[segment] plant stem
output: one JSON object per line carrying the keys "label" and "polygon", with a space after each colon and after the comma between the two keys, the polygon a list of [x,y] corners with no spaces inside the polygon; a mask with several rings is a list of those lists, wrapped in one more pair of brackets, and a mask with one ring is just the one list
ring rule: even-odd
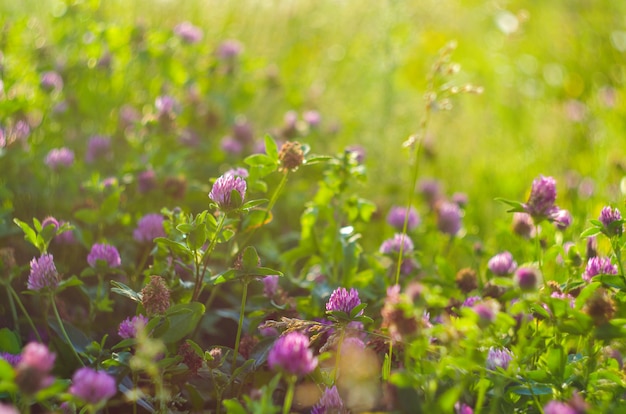
{"label": "plant stem", "polygon": [[27,320],[39,342],[41,343],[43,342],[39,333],[28,313],[21,301],[19,297],[15,291],[12,286],[8,285],[7,287],[16,301],[16,302],[27,319]]}
{"label": "plant stem", "polygon": [[231,368],[231,373],[234,372],[236,365],[238,354],[239,344],[241,336],[243,325],[243,321],[245,312],[245,308],[247,297],[248,283],[249,285],[250,281],[247,277],[244,277],[243,282],[243,286],[242,299],[239,320],[237,333],[235,341],[234,350],[233,360]]}
{"label": "plant stem", "polygon": [[340,328],[341,330],[341,335],[339,343],[337,348],[335,360],[335,365],[333,373],[333,382],[336,383],[339,370],[339,361],[340,363],[342,345],[344,341],[345,335],[345,326],[342,325]]}
{"label": "plant stem", "polygon": [[226,214],[222,213],[218,222],[215,234],[210,243],[207,249],[204,253],[200,261],[203,262],[203,268],[200,273],[198,265],[196,271],[196,276],[193,295],[191,300],[192,302],[197,300],[202,290],[203,286],[203,281],[208,265],[208,258],[215,248],[218,238],[219,238],[226,219]]}
{"label": "plant stem", "polygon": [[624,273],[624,271],[621,256],[621,249],[619,245],[619,239],[616,238],[611,241],[612,247],[616,257],[617,263],[619,268],[619,272],[621,276],[624,280],[626,280],[626,276]]}
{"label": "plant stem", "polygon": [[62,321],[59,314],[55,301],[54,294],[50,293],[50,298],[56,318],[65,339],[71,348],[74,355],[81,365],[84,367],[85,365],[84,363],[77,353],[75,348],[66,331]]}
{"label": "plant stem", "polygon": [[287,378],[288,386],[287,391],[285,397],[282,414],[289,414],[291,407],[293,399],[296,379],[296,377],[292,375],[288,375],[290,376]]}
{"label": "plant stem", "polygon": [[12,316],[14,321],[15,327],[16,332],[18,337],[21,337],[21,335],[17,313],[15,306],[15,303],[11,294],[9,290],[7,288],[7,294]]}

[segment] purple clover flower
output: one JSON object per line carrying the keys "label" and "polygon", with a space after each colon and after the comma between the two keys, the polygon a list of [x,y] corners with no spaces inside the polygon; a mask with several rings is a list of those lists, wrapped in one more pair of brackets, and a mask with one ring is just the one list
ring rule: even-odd
{"label": "purple clover flower", "polygon": [[146,193],[156,188],[157,183],[156,180],[156,174],[153,170],[149,169],[138,174],[137,179],[139,193]]}
{"label": "purple clover flower", "polygon": [[498,368],[507,369],[509,365],[513,358],[512,353],[506,348],[495,348],[491,347],[488,352],[486,364],[487,369],[494,370]]}
{"label": "purple clover flower", "polygon": [[87,257],[87,260],[90,266],[94,268],[97,267],[98,260],[105,261],[108,267],[112,268],[121,267],[121,260],[120,255],[116,247],[112,246],[108,244],[97,244],[99,243],[93,245]]}
{"label": "purple clover flower", "polygon": [[121,322],[118,328],[118,335],[124,339],[135,338],[137,333],[138,326],[145,327],[148,322],[148,318],[142,315],[138,315],[131,318],[127,318]]}
{"label": "purple clover flower", "polygon": [[330,388],[326,388],[324,392],[318,402],[312,407],[311,414],[328,414],[332,413],[341,414],[347,413],[348,411],[344,406],[344,404],[337,390],[336,385]]}
{"label": "purple clover flower", "polygon": [[567,229],[571,224],[573,219],[571,214],[568,210],[562,209],[557,210],[551,217],[551,219],[559,230],[563,231]]}
{"label": "purple clover flower", "polygon": [[176,100],[171,96],[167,95],[163,95],[156,98],[155,103],[155,108],[157,112],[157,116],[160,118],[173,118],[178,110],[178,104]]}
{"label": "purple clover flower", "polygon": [[165,231],[163,226],[164,220],[163,215],[154,213],[152,214],[148,214],[142,217],[138,222],[137,228],[133,232],[133,237],[136,241],[149,243],[158,237],[165,237]]}
{"label": "purple clover flower", "polygon": [[8,362],[12,367],[16,367],[21,361],[22,357],[21,354],[13,354],[6,352],[0,352],[0,359],[2,359]]}
{"label": "purple clover flower", "polygon": [[[399,230],[403,229],[405,217],[407,213],[407,208],[400,206],[393,206],[390,210],[387,216],[387,223]],[[411,208],[408,212],[407,229],[412,230],[417,227],[421,223],[421,219],[415,208],[411,206]]]}
{"label": "purple clover flower", "polygon": [[220,145],[222,150],[230,154],[235,155],[240,154],[243,150],[243,144],[236,139],[230,136],[226,136],[222,138]]}
{"label": "purple clover flower", "polygon": [[[61,244],[71,245],[76,243],[76,239],[74,235],[73,230],[68,230],[56,235],[54,239],[57,242]],[[66,222],[62,220],[60,221],[59,222],[59,227],[62,227]]]}
{"label": "purple clover flower", "polygon": [[98,135],[94,135],[89,139],[86,152],[85,161],[88,163],[92,163],[98,159],[106,157],[109,153],[111,148],[111,138],[107,136]]}
{"label": "purple clover flower", "polygon": [[45,158],[45,164],[53,170],[56,171],[63,167],[67,167],[71,166],[74,162],[75,157],[73,151],[65,147],[60,148],[56,148],[49,151]]}
{"label": "purple clover flower", "polygon": [[533,267],[521,267],[515,272],[514,279],[515,283],[519,286],[521,290],[535,290],[541,282],[542,277],[540,271]]}
{"label": "purple clover flower", "polygon": [[69,389],[69,393],[89,404],[96,405],[112,397],[116,394],[117,390],[115,379],[107,373],[103,371],[96,371],[88,367],[84,367],[77,370],[72,377],[72,385]]}
{"label": "purple clover flower", "polygon": [[341,311],[349,314],[352,310],[352,309],[361,304],[360,298],[357,290],[353,288],[349,291],[342,287],[339,287],[332,293],[326,305],[326,311]]}
{"label": "purple clover flower", "polygon": [[268,356],[268,361],[269,367],[273,370],[281,370],[287,373],[299,376],[303,376],[308,374],[314,370],[317,365],[317,358],[314,358],[312,352],[309,348],[309,338],[303,334],[298,332],[292,332],[278,338],[270,350]]}
{"label": "purple clover flower", "polygon": [[399,253],[402,245],[403,256],[413,251],[414,245],[411,239],[406,235],[400,233],[396,233],[393,238],[388,239],[383,242],[380,247],[379,251],[384,254],[390,254]]}
{"label": "purple clover flower", "polygon": [[305,111],[302,116],[303,116],[304,121],[310,126],[308,127],[314,128],[319,126],[321,122],[321,116],[319,112],[314,110],[308,110],[310,111]]}
{"label": "purple clover flower", "polygon": [[614,223],[622,220],[621,212],[616,208],[613,209],[609,206],[605,206],[600,213],[599,220],[603,225],[608,236],[621,235],[623,231],[623,225],[613,224]]}
{"label": "purple clover flower", "polygon": [[473,409],[468,405],[464,403],[457,402],[454,407],[455,409],[455,414],[473,414]]}
{"label": "purple clover flower", "polygon": [[477,303],[481,301],[483,299],[479,296],[471,296],[467,298],[466,298],[462,305],[464,307],[472,307]]}
{"label": "purple clover flower", "polygon": [[47,226],[52,225],[55,229],[56,231],[59,227],[59,222],[54,217],[50,216],[49,216],[45,218],[44,219],[41,223],[42,229],[46,228]]}
{"label": "purple clover flower", "polygon": [[596,256],[597,257],[592,257],[588,260],[585,271],[583,272],[582,277],[585,281],[590,282],[593,277],[597,275],[602,274],[616,275],[618,272],[617,266],[612,264],[610,258],[606,257],[602,257]]}
{"label": "purple clover flower", "polygon": [[504,276],[515,272],[517,267],[517,263],[513,259],[512,253],[505,251],[492,257],[488,262],[488,267],[491,272],[495,275],[500,276]]}
{"label": "purple clover flower", "polygon": [[57,72],[53,71],[47,71],[42,73],[40,80],[40,84],[43,89],[48,91],[57,90],[61,90],[63,87],[63,80],[61,76]]}
{"label": "purple clover flower", "polygon": [[186,21],[179,24],[174,27],[174,33],[184,41],[189,44],[193,44],[197,43],[202,40],[203,36],[203,32],[201,28],[198,27],[187,21]]}
{"label": "purple clover flower", "polygon": [[54,289],[58,287],[59,283],[59,275],[55,266],[53,256],[47,253],[42,255],[37,259],[33,258],[30,263],[30,272],[27,283],[27,289],[38,291],[42,289]]}
{"label": "purple clover flower", "polygon": [[262,280],[264,287],[263,291],[264,295],[268,298],[273,298],[277,291],[279,282],[279,275],[270,275],[263,278]]}
{"label": "purple clover flower", "polygon": [[247,169],[240,167],[235,167],[237,168],[232,168],[228,170],[223,174],[226,175],[231,175],[237,177],[237,176],[246,179],[249,175],[249,173]]}
{"label": "purple clover flower", "polygon": [[552,400],[546,404],[543,408],[544,414],[578,414],[579,412],[575,409],[566,403],[554,400]]}
{"label": "purple clover flower", "polygon": [[239,41],[230,39],[224,41],[218,46],[217,51],[217,56],[221,59],[226,60],[230,60],[234,59],[240,55],[243,51],[243,47]]}
{"label": "purple clover flower", "polygon": [[524,206],[527,213],[531,215],[537,222],[552,215],[557,212],[558,207],[555,206],[556,198],[556,182],[554,178],[541,175],[533,181],[530,195],[528,201]]}
{"label": "purple clover flower", "polygon": [[231,192],[236,191],[238,192],[242,201],[245,197],[247,187],[246,182],[242,177],[230,175],[223,175],[218,178],[214,184],[209,195],[209,196],[214,202],[218,204],[219,208],[225,210],[230,210],[239,207],[239,205],[235,205],[231,199]]}
{"label": "purple clover flower", "polygon": [[11,405],[8,405],[0,403],[0,414],[20,414],[20,411],[19,413],[18,409]]}
{"label": "purple clover flower", "polygon": [[43,376],[49,373],[53,369],[56,356],[54,353],[50,352],[46,345],[36,342],[29,342],[23,349],[21,355],[21,359],[18,365],[20,367],[27,367],[35,370]]}
{"label": "purple clover flower", "polygon": [[437,225],[439,230],[443,233],[452,236],[456,235],[461,230],[461,211],[458,205],[450,202],[443,202],[438,205],[437,212]]}

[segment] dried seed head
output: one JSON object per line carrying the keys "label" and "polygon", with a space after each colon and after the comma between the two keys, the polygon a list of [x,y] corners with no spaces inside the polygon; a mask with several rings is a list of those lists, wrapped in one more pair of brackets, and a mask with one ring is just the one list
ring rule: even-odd
{"label": "dried seed head", "polygon": [[472,269],[468,268],[460,269],[456,276],[456,283],[459,289],[464,293],[468,293],[477,288],[478,284],[476,272]]}
{"label": "dried seed head", "polygon": [[295,171],[300,166],[304,163],[304,153],[301,147],[301,144],[295,141],[287,141],[282,146],[278,156],[281,164],[280,171]]}

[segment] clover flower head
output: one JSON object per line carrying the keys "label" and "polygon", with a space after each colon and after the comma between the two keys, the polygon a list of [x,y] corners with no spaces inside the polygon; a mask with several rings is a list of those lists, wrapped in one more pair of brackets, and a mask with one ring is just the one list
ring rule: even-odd
{"label": "clover flower head", "polygon": [[562,209],[558,209],[550,218],[559,230],[563,231],[567,229],[571,224],[573,219],[571,214],[568,210]]}
{"label": "clover flower head", "polygon": [[117,390],[115,379],[110,375],[103,371],[97,371],[88,367],[82,367],[75,372],[72,378],[72,385],[69,389],[69,393],[89,404],[96,405],[112,397],[116,394]]}
{"label": "clover flower head", "polygon": [[552,400],[546,404],[543,408],[544,414],[578,414],[578,411],[566,403],[560,401]]}
{"label": "clover flower head", "polygon": [[406,235],[400,233],[396,233],[393,237],[384,241],[381,245],[379,251],[384,254],[390,254],[399,253],[402,246],[403,256],[413,251],[414,245],[411,239]]}
{"label": "clover flower head", "polygon": [[605,206],[601,211],[599,218],[599,220],[603,225],[609,236],[617,235],[621,235],[623,231],[623,226],[615,227],[610,225],[613,223],[622,220],[621,212],[616,208],[613,209],[609,206]]}
{"label": "clover flower head", "polygon": [[29,342],[23,349],[21,355],[21,359],[17,366],[22,367],[28,367],[35,370],[43,376],[49,373],[53,369],[56,356],[54,353],[50,352],[46,345],[36,342]]}
{"label": "clover flower head", "polygon": [[344,406],[344,404],[337,390],[336,385],[330,388],[326,388],[318,402],[314,405],[311,411],[311,414],[329,414],[334,413],[341,414],[349,412]]}
{"label": "clover flower head", "polygon": [[85,159],[86,162],[91,163],[98,159],[106,157],[109,153],[111,148],[111,138],[107,136],[98,135],[94,135],[89,139]]}
{"label": "clover flower head", "polygon": [[[407,215],[407,208],[400,206],[393,206],[390,210],[387,216],[387,221],[390,225],[399,230],[403,229],[405,218]],[[412,230],[417,227],[420,223],[421,219],[415,208],[411,207],[408,211],[407,224],[407,229]]]}
{"label": "clover flower head", "polygon": [[138,222],[137,228],[133,232],[133,238],[139,242],[151,242],[158,237],[165,237],[165,233],[163,225],[164,219],[162,215],[154,213],[152,214],[148,214],[142,217]]}
{"label": "clover flower head", "polygon": [[351,288],[349,291],[342,287],[340,287],[333,291],[326,305],[326,311],[341,311],[349,314],[352,310],[352,309],[361,304],[361,303],[357,289]]}
{"label": "clover flower head", "polygon": [[527,213],[531,215],[535,220],[549,217],[557,211],[558,207],[555,206],[556,198],[556,180],[552,177],[546,177],[541,175],[533,181],[530,195],[528,201],[524,206]]}
{"label": "clover flower head", "polygon": [[21,354],[13,354],[6,352],[0,352],[0,359],[2,359],[8,362],[11,366],[15,367],[20,363],[22,358]]}
{"label": "clover flower head", "polygon": [[163,314],[170,307],[170,291],[167,286],[164,279],[160,276],[153,275],[147,285],[141,290],[142,303],[146,312],[149,316],[159,314]]}
{"label": "clover flower head", "polygon": [[104,243],[95,243],[92,247],[87,257],[87,261],[90,266],[96,268],[98,260],[105,261],[109,268],[115,268],[121,266],[121,258],[117,248],[111,245]]}
{"label": "clover flower head", "polygon": [[46,71],[41,74],[40,83],[42,88],[49,91],[54,90],[61,90],[63,87],[63,80],[59,73],[55,71]]}
{"label": "clover flower head", "polygon": [[148,321],[148,318],[142,315],[138,315],[131,318],[130,317],[121,322],[118,328],[118,335],[124,339],[135,338],[139,327],[145,327]]}
{"label": "clover flower head", "polygon": [[217,56],[224,60],[231,60],[237,57],[241,54],[243,50],[243,46],[238,40],[229,39],[224,41],[218,46],[217,51]]}
{"label": "clover flower head", "polygon": [[437,212],[437,224],[438,228],[442,233],[451,235],[452,236],[456,235],[461,230],[461,221],[462,213],[460,208],[456,203],[448,202],[442,202],[438,205]]}
{"label": "clover flower head", "polygon": [[66,168],[71,166],[74,162],[75,157],[73,151],[65,147],[57,148],[50,150],[46,156],[44,163],[54,171],[56,171],[63,167]]}
{"label": "clover flower head", "polygon": [[517,263],[513,259],[512,253],[505,251],[504,252],[497,254],[491,258],[488,262],[488,267],[491,272],[495,275],[502,276],[510,274],[514,272],[517,267]]}
{"label": "clover flower head", "polygon": [[184,41],[189,44],[193,44],[197,43],[202,40],[203,36],[203,32],[201,28],[198,27],[187,21],[186,21],[179,24],[174,27],[174,33]]}
{"label": "clover flower head", "polygon": [[27,288],[31,290],[39,290],[48,288],[51,289],[55,289],[59,284],[59,275],[55,265],[53,255],[45,253],[38,258],[33,258],[30,263],[30,272],[27,283]]}
{"label": "clover flower head", "polygon": [[228,174],[229,175],[223,175],[218,178],[214,184],[209,195],[210,199],[217,203],[220,208],[224,210],[228,210],[239,207],[239,205],[234,205],[234,203],[231,199],[231,195],[232,191],[237,191],[239,194],[242,201],[244,199],[247,187],[246,182],[242,177]]}
{"label": "clover flower head", "polygon": [[614,275],[618,273],[617,266],[613,265],[609,257],[604,257],[596,256],[589,259],[587,263],[586,268],[582,275],[583,279],[589,282],[595,276],[601,274],[605,274]]}
{"label": "clover flower head", "polygon": [[298,332],[290,332],[276,340],[268,355],[268,361],[269,367],[273,370],[281,370],[287,373],[299,376],[303,376],[308,374],[314,370],[317,365],[317,358],[313,357],[313,353],[309,348],[309,338],[303,334]]}
{"label": "clover flower head", "polygon": [[523,290],[536,290],[541,282],[542,278],[541,274],[539,270],[533,267],[520,267],[515,273],[514,280],[519,287]]}
{"label": "clover flower head", "polygon": [[276,294],[278,288],[279,280],[279,275],[270,275],[263,278],[262,280],[264,287],[263,292],[266,297],[271,298]]}
{"label": "clover flower head", "polygon": [[497,348],[491,347],[488,352],[486,364],[486,367],[491,370],[494,370],[499,367],[506,370],[513,358],[512,353],[506,348]]}

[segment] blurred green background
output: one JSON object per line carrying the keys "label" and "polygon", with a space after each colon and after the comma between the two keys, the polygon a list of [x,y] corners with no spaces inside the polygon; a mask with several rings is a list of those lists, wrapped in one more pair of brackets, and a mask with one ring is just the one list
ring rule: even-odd
{"label": "blurred green background", "polygon": [[[469,194],[466,222],[472,225],[467,231],[487,233],[494,216],[504,217],[504,207],[493,198],[524,199],[532,179],[540,173],[558,178],[559,206],[572,209],[576,217],[594,218],[603,204],[622,202],[620,183],[624,175],[624,131],[626,124],[624,94],[626,39],[626,2],[581,0],[561,1],[478,1],[422,0],[418,1],[262,0],[215,1],[207,0],[167,1],[124,0],[86,1],[1,0],[0,15],[4,24],[3,53],[31,56],[46,47],[42,43],[63,39],[65,51],[98,57],[103,51],[87,40],[89,31],[103,34],[118,73],[143,83],[117,86],[126,93],[102,98],[104,105],[120,106],[126,99],[149,100],[165,87],[163,78],[132,70],[135,57],[127,49],[128,34],[138,27],[147,32],[146,39],[164,54],[176,49],[171,40],[172,27],[186,20],[203,29],[203,41],[184,57],[170,56],[168,84],[175,89],[201,80],[207,57],[223,39],[237,39],[244,49],[228,115],[245,114],[259,137],[281,123],[286,111],[315,109],[322,115],[322,129],[307,141],[315,153],[339,153],[348,145],[360,144],[367,150],[368,182],[357,191],[378,205],[383,215],[391,204],[406,203],[410,171],[410,154],[400,144],[418,128],[424,112],[424,96],[427,74],[441,47],[453,39],[459,45],[451,57],[462,69],[449,81],[460,86],[469,83],[484,87],[482,95],[461,95],[452,99],[453,109],[433,113],[420,166],[421,176],[441,179],[448,194],[459,191]],[[8,31],[23,24],[23,37],[7,37]],[[42,68],[12,66],[27,76]],[[595,203],[589,197],[588,188],[593,188]]]}

